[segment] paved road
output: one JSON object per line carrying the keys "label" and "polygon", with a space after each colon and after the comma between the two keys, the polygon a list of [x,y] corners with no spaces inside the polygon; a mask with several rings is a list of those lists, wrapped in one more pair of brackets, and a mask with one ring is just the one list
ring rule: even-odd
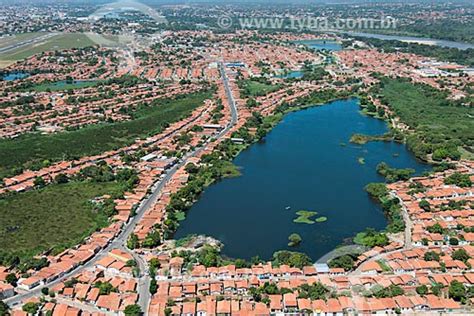
{"label": "paved road", "polygon": [[[410,217],[407,209],[404,203],[400,202],[401,207],[401,211],[404,221],[405,225],[404,238],[403,244],[404,242],[404,249],[411,249],[413,248],[412,239],[412,233],[413,223]],[[390,193],[391,198],[396,198],[400,200],[401,202],[401,199],[394,193]]]}
{"label": "paved road", "polygon": [[344,246],[337,248],[326,254],[316,261],[316,265],[318,263],[327,263],[333,259],[341,256],[347,254],[353,254],[353,255],[362,253],[367,250],[367,248],[361,245],[346,245],[348,246]]}
{"label": "paved road", "polygon": [[[115,248],[124,249],[128,238],[133,231],[136,225],[142,218],[145,212],[156,203],[162,190],[179,168],[185,165],[188,159],[201,153],[209,142],[209,140],[205,145],[186,155],[179,162],[166,172],[165,176],[153,186],[151,195],[142,201],[137,209],[137,213],[124,227],[117,237],[110,242],[108,246],[99,251],[93,258],[83,265],[77,267],[68,273],[58,278],[53,281],[23,293],[20,293],[10,298],[4,300],[4,302],[11,306],[18,305],[21,301],[40,295],[42,288],[46,287],[50,288],[68,279],[86,269],[93,267],[97,261],[106,256],[108,252]],[[130,253],[133,255],[139,266],[141,275],[139,281],[139,303],[143,311],[147,312],[150,299],[149,286],[150,280],[146,264],[142,258],[137,254],[126,249]],[[229,102],[229,106],[231,110],[231,119],[229,123],[216,137],[218,139],[224,136],[237,122],[238,116],[236,104],[231,91],[226,73],[223,64],[219,63],[220,72]],[[164,137],[168,137],[178,131],[176,130]]]}

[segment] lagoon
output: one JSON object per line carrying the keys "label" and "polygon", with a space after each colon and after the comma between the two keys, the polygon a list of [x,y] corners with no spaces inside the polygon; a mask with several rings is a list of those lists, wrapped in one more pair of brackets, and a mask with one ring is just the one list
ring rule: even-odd
{"label": "lagoon", "polygon": [[384,40],[394,40],[411,43],[416,43],[420,44],[431,45],[450,48],[456,48],[462,50],[470,49],[474,49],[474,45],[472,44],[452,41],[435,39],[423,37],[400,36],[396,35],[375,34],[371,33],[353,32],[347,32],[348,35],[370,38],[374,38]]}
{"label": "lagoon", "polygon": [[6,74],[2,77],[2,80],[9,81],[17,80],[19,79],[23,79],[29,76],[29,74],[28,73],[20,72],[14,72]]}
{"label": "lagoon", "polygon": [[288,79],[295,79],[303,77],[304,74],[303,71],[295,70],[294,71],[290,71],[286,73],[282,73],[275,76],[275,78]]}
{"label": "lagoon", "polygon": [[301,44],[302,44],[310,48],[317,50],[338,51],[342,50],[342,46],[340,43],[330,40],[299,40],[301,41],[297,41],[294,43]]}
{"label": "lagoon", "polygon": [[[382,229],[386,226],[386,219],[380,207],[370,199],[363,188],[367,183],[385,180],[376,173],[376,165],[383,161],[396,168],[415,168],[419,174],[429,167],[416,160],[404,145],[391,142],[372,142],[362,146],[348,143],[353,133],[376,135],[388,131],[385,122],[360,114],[357,98],[340,101],[287,114],[283,119],[266,137],[264,141],[252,145],[235,159],[234,163],[241,168],[242,176],[223,180],[207,188],[198,201],[192,207],[176,233],[175,238],[180,238],[190,234],[206,234],[224,242],[223,254],[231,257],[248,259],[256,255],[268,260],[274,251],[285,249],[306,252],[314,261],[367,227]],[[317,211],[316,217],[325,216],[328,221],[312,224],[293,223],[298,210]],[[300,246],[289,248],[287,244],[290,233],[298,233],[303,240]],[[364,158],[364,164],[360,164],[360,158]]]}

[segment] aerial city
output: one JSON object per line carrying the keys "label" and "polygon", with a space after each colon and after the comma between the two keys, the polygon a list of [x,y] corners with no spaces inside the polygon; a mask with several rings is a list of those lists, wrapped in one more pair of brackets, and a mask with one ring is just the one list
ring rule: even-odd
{"label": "aerial city", "polygon": [[0,316],[173,315],[193,316],[234,315],[474,315],[474,2],[467,0],[352,0],[346,1],[274,0],[191,1],[177,0],[2,0],[0,8]]}

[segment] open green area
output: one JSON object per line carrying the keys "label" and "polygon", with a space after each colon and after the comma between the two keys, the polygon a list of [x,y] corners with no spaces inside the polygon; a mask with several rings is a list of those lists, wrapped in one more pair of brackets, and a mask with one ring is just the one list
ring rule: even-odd
{"label": "open green area", "polygon": [[160,132],[169,124],[187,116],[195,109],[202,104],[204,100],[211,96],[211,92],[200,92],[170,100],[157,100],[149,106],[137,111],[137,118],[133,120],[108,124],[93,125],[77,130],[48,135],[29,134],[13,139],[6,139],[0,140],[0,178],[19,172],[23,168],[40,168],[45,160],[54,161],[77,158],[83,156],[97,154],[105,151],[119,148],[132,143],[138,137],[142,138]]}
{"label": "open green area", "polygon": [[55,248],[60,250],[78,243],[89,234],[107,223],[107,218],[106,214],[96,211],[91,200],[105,194],[119,195],[123,186],[118,182],[103,182],[99,183],[85,182],[72,182],[65,184],[53,184],[41,189],[11,195],[0,199],[0,258],[7,254],[14,254],[21,257],[28,256],[47,250]]}
{"label": "open green area", "polygon": [[41,92],[50,91],[59,91],[66,90],[81,89],[90,87],[94,87],[100,83],[100,81],[74,81],[70,82],[66,81],[60,81],[58,82],[42,83],[34,86],[30,89]]}
{"label": "open green area", "polygon": [[277,85],[273,85],[269,82],[267,82],[264,78],[262,79],[259,78],[258,80],[239,80],[238,85],[241,90],[242,97],[257,96],[262,96],[274,91],[278,90],[280,87]]}
{"label": "open green area", "polygon": [[447,158],[454,159],[459,159],[462,153],[457,149],[461,147],[465,150],[472,153],[474,149],[474,108],[470,106],[464,106],[460,102],[446,100],[447,93],[435,89],[429,86],[421,84],[415,84],[406,79],[397,79],[383,78],[379,87],[374,87],[373,92],[380,97],[382,102],[388,105],[402,121],[414,130],[407,138],[407,146],[420,158],[425,159],[432,154],[432,160],[439,161]]}
{"label": "open green area", "polygon": [[292,221],[295,223],[313,224],[316,222],[311,218],[313,217],[318,214],[316,213],[318,212],[303,210],[301,210],[296,212],[297,218]]}
{"label": "open green area", "polygon": [[78,33],[62,33],[64,34],[59,34],[44,40],[36,43],[32,43],[4,53],[0,54],[0,60],[4,60],[15,61],[27,58],[36,54],[48,51],[60,50],[76,48],[79,48],[96,45],[97,44],[84,34]]}

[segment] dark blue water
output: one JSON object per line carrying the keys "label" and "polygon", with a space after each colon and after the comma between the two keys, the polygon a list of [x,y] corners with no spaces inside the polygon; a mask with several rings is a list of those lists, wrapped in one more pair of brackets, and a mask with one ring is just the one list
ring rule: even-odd
{"label": "dark blue water", "polygon": [[[293,232],[300,234],[303,240],[300,246],[291,249],[307,253],[315,260],[342,243],[345,238],[353,236],[367,227],[381,229],[386,226],[386,220],[379,206],[370,199],[363,187],[371,182],[384,180],[376,172],[376,165],[383,160],[394,167],[411,167],[421,172],[429,167],[416,161],[403,145],[395,143],[373,142],[360,146],[348,143],[352,133],[381,134],[387,130],[385,122],[359,114],[357,99],[341,101],[288,114],[267,136],[264,142],[252,145],[235,159],[234,163],[241,168],[242,176],[224,180],[208,188],[188,213],[187,219],[182,222],[175,237],[179,238],[193,233],[213,236],[224,243],[223,253],[231,257],[249,258],[256,255],[269,259],[275,250],[287,249],[288,237]],[[318,211],[318,216],[328,216],[328,221],[311,225],[293,223],[296,211],[301,209]],[[365,158],[365,165],[358,161],[359,157]]]}
{"label": "dark blue water", "polygon": [[302,44],[307,46],[308,47],[316,50],[320,50],[337,51],[341,50],[342,48],[341,44],[338,43],[333,41],[315,40],[303,40],[301,41],[297,41],[296,43]]}
{"label": "dark blue water", "polygon": [[2,79],[6,81],[11,81],[25,78],[29,76],[29,74],[28,73],[18,72],[13,72],[15,73],[10,73],[3,76]]}

